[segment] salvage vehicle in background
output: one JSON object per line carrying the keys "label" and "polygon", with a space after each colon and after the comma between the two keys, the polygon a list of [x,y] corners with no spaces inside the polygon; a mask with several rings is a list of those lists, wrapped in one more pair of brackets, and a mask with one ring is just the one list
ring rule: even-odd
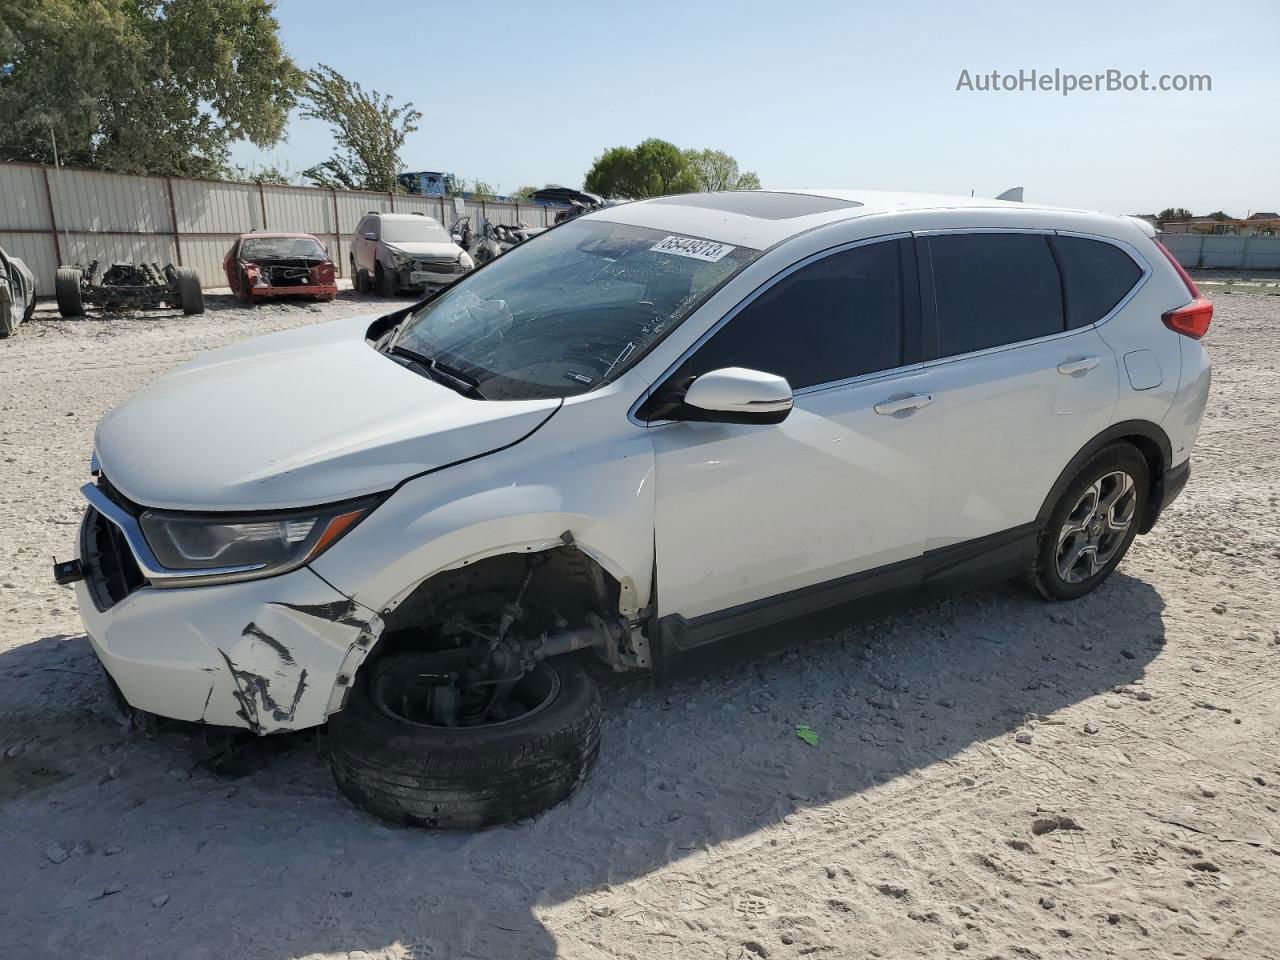
{"label": "salvage vehicle in background", "polygon": [[474,260],[435,219],[421,214],[398,214],[370,211],[359,222],[351,241],[350,263],[354,289],[359,293],[374,292],[389,297],[404,291],[430,291],[451,283],[474,267]]}
{"label": "salvage vehicle in background", "polygon": [[35,308],[35,278],[22,260],[9,255],[0,247],[0,338],[6,338],[15,333],[18,325],[30,319]]}
{"label": "salvage vehicle in background", "polygon": [[137,711],[264,734],[328,724],[329,761],[340,790],[366,810],[400,823],[472,829],[534,814],[572,793],[598,756],[601,712],[595,686],[580,658],[667,677],[707,657],[828,634],[863,618],[970,586],[1017,577],[1046,601],[1074,600],[1099,587],[1185,485],[1211,379],[1203,337],[1213,310],[1142,220],[992,200],[855,191],[747,192],[667,196],[590,212],[526,242],[423,304],[268,335],[199,356],[116,408],[98,426],[77,559],[54,566],[58,582],[75,582],[86,631],[116,690]]}
{"label": "salvage vehicle in background", "polygon": [[96,305],[105,310],[116,310],[167,307],[180,307],[187,316],[205,312],[200,276],[195,268],[169,264],[162,267],[157,263],[114,263],[99,274],[99,260],[93,260],[86,269],[79,265],[59,267],[55,275],[55,298],[62,317],[82,317],[85,304]]}
{"label": "salvage vehicle in background", "polygon": [[467,215],[455,220],[450,229],[451,238],[470,255],[477,267],[501,255],[520,243],[542,232],[547,228],[536,228],[524,223],[513,226],[493,222],[484,217],[479,233],[471,227],[471,217]]}
{"label": "salvage vehicle in background", "polygon": [[333,300],[337,297],[336,268],[325,248],[315,236],[301,232],[249,232],[237,237],[223,261],[230,288],[238,300],[245,302],[284,296],[307,296],[323,300]]}

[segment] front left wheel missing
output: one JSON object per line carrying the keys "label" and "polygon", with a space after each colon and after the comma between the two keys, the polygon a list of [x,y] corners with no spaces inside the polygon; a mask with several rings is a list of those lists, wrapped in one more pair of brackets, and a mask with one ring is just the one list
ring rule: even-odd
{"label": "front left wheel missing", "polygon": [[406,825],[446,829],[480,829],[536,814],[566,799],[584,779],[599,753],[600,709],[596,685],[577,663],[561,659],[540,662],[496,702],[484,700],[482,691],[452,693],[457,686],[445,681],[461,668],[444,653],[415,653],[385,658],[368,665],[352,691],[347,706],[329,719],[330,765],[339,788],[350,800],[376,816]]}

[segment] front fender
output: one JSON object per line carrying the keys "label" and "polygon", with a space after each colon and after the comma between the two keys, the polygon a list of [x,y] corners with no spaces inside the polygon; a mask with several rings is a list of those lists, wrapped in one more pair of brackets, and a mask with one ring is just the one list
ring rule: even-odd
{"label": "front fender", "polygon": [[653,448],[642,427],[619,438],[615,432],[593,443],[573,417],[555,416],[527,441],[484,457],[417,478],[403,485],[347,536],[312,564],[317,573],[354,600],[385,615],[432,575],[498,554],[541,550],[563,545],[565,533],[625,587],[623,605],[636,612],[649,601],[653,564]]}

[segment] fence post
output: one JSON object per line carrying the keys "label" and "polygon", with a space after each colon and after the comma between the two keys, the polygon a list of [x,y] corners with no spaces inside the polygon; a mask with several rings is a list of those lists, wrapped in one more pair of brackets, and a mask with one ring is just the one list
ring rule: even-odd
{"label": "fence post", "polygon": [[42,165],[46,199],[48,207],[51,227],[55,248],[55,255],[60,267],[63,262],[63,254],[60,242],[58,238],[58,225],[52,197],[48,167]]}
{"label": "fence post", "polygon": [[180,237],[173,190],[172,177],[165,176],[168,204],[173,229],[172,231],[177,265],[182,266],[183,262]]}
{"label": "fence post", "polygon": [[265,232],[267,228],[267,210],[265,202],[265,192],[263,183],[261,180],[258,182],[260,205],[262,220],[262,228]]}
{"label": "fence post", "polygon": [[388,191],[389,204],[390,208],[390,212],[395,213],[394,192]]}
{"label": "fence post", "polygon": [[336,188],[330,187],[334,220],[334,232],[336,257],[335,262],[336,271],[338,276],[345,276],[343,261],[341,257],[341,232],[339,216],[339,211],[336,193]]}

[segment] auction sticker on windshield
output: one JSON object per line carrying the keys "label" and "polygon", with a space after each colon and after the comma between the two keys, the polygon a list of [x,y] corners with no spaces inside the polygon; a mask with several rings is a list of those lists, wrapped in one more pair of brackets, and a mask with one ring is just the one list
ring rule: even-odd
{"label": "auction sticker on windshield", "polygon": [[734,250],[733,246],[711,241],[677,236],[668,236],[653,246],[649,250],[710,262],[717,262]]}

